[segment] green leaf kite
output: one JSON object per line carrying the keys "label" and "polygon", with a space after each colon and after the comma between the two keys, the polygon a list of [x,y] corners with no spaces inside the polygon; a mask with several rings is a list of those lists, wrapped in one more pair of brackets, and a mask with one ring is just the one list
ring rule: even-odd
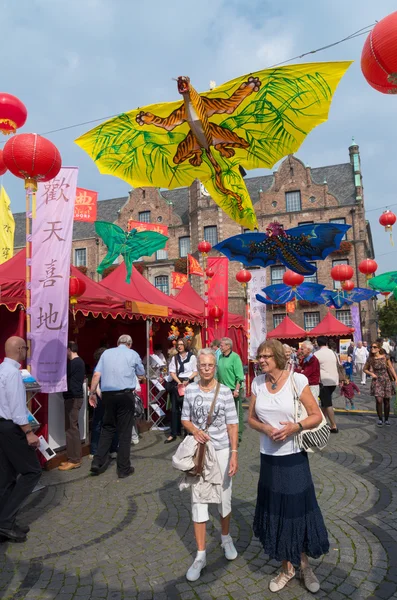
{"label": "green leaf kite", "polygon": [[102,274],[105,269],[111,266],[120,255],[122,256],[126,265],[127,277],[125,282],[130,283],[133,262],[144,256],[150,256],[155,252],[165,247],[168,237],[156,232],[150,231],[146,231],[138,232],[136,229],[126,232],[118,226],[109,222],[95,221],[95,231],[101,237],[108,249],[108,253],[97,268],[97,272]]}

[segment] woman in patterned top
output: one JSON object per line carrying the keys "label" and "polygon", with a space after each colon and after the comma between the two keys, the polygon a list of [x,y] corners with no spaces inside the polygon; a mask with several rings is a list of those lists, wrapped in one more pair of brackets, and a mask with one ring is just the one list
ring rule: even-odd
{"label": "woman in patterned top", "polygon": [[[376,407],[378,418],[377,426],[382,427],[384,423],[386,426],[390,426],[389,416],[390,408],[390,398],[395,395],[395,384],[397,380],[397,376],[390,359],[382,347],[382,341],[377,341],[371,344],[369,357],[363,371],[363,372],[372,377],[370,394],[376,398]],[[383,421],[383,406],[384,408],[384,417],[385,421]]]}
{"label": "woman in patterned top", "polygon": [[[186,389],[182,412],[182,425],[188,433],[193,435],[197,442],[201,444],[211,441],[216,452],[217,461],[223,478],[223,483],[221,491],[221,502],[218,506],[221,523],[221,542],[226,558],[231,561],[238,557],[230,533],[232,477],[236,474],[238,467],[238,418],[233,397],[230,389],[221,384],[216,401],[211,423],[208,429],[208,435],[203,431],[206,427],[208,416],[218,383],[215,378],[216,370],[216,357],[211,348],[199,350],[198,357],[198,370],[200,378],[199,382],[190,384]],[[186,577],[189,581],[195,581],[200,578],[201,571],[206,565],[206,523],[209,519],[208,504],[196,503],[192,502],[192,517],[194,524],[194,530],[198,551],[194,562],[187,572]]]}

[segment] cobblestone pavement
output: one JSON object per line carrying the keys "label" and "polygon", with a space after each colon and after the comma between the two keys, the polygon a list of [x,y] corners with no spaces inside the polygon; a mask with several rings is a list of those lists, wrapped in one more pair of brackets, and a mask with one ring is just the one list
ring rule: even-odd
{"label": "cobblestone pavement", "polygon": [[240,451],[240,470],[234,482],[232,532],[239,554],[236,561],[228,563],[221,552],[219,522],[215,509],[208,527],[207,567],[199,582],[188,583],[184,577],[195,551],[190,515],[188,494],[180,494],[176,486],[178,475],[172,468],[170,460],[175,445],[164,446],[162,434],[155,432],[144,433],[140,445],[131,447],[136,474],[124,480],[117,480],[114,464],[104,475],[94,478],[89,476],[89,460],[85,458],[81,469],[68,473],[56,471],[44,473],[42,479],[45,488],[32,494],[20,518],[32,527],[26,544],[0,544],[0,598],[9,600],[32,599],[83,600],[91,598],[109,600],[181,598],[207,600],[283,598],[287,600],[317,598],[342,599],[397,598],[397,488],[395,472],[397,461],[397,419],[393,418],[391,427],[376,428],[374,415],[339,414],[337,418],[340,429],[339,435],[333,435],[326,450],[311,456],[311,464],[319,501],[325,516],[331,540],[331,552],[320,560],[312,561],[321,583],[321,591],[313,596],[294,578],[280,594],[270,594],[267,583],[279,565],[266,558],[251,529],[259,468],[258,439],[256,433],[246,429]]}

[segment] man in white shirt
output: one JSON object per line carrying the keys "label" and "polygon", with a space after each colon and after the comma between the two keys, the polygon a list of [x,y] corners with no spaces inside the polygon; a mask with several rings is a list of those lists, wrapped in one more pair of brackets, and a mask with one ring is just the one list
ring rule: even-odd
{"label": "man in white shirt", "polygon": [[360,380],[362,385],[366,385],[366,375],[363,369],[368,358],[369,353],[366,347],[364,346],[362,341],[358,341],[353,357],[357,375],[361,378]]}
{"label": "man in white shirt", "polygon": [[19,337],[10,337],[5,344],[5,353],[6,357],[0,367],[0,537],[16,542],[24,542],[29,530],[28,526],[17,525],[16,518],[19,508],[35,487],[41,476],[41,468],[35,450],[39,444],[39,439],[33,432],[29,423],[26,404],[26,394],[20,371],[21,363],[25,360],[27,348],[25,341]]}
{"label": "man in white shirt", "polygon": [[329,421],[331,429],[331,433],[338,433],[338,429],[335,421],[334,410],[332,404],[332,395],[336,387],[339,383],[338,364],[338,358],[335,352],[328,348],[327,342],[327,338],[321,336],[317,338],[319,349],[315,354],[320,364],[320,392],[319,394],[322,412]]}

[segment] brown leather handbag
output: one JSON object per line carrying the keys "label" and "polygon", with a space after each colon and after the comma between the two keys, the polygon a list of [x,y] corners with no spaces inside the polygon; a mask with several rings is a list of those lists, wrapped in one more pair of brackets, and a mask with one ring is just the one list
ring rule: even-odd
{"label": "brown leather handbag", "polygon": [[[203,471],[206,453],[207,447],[207,443],[198,443],[198,445],[193,459],[194,461],[194,467],[188,471],[188,474],[194,476],[201,476]],[[217,382],[214,398],[211,405],[207,418],[206,426],[203,432],[208,433],[209,426],[211,425],[216,402],[219,392],[221,383]]]}

